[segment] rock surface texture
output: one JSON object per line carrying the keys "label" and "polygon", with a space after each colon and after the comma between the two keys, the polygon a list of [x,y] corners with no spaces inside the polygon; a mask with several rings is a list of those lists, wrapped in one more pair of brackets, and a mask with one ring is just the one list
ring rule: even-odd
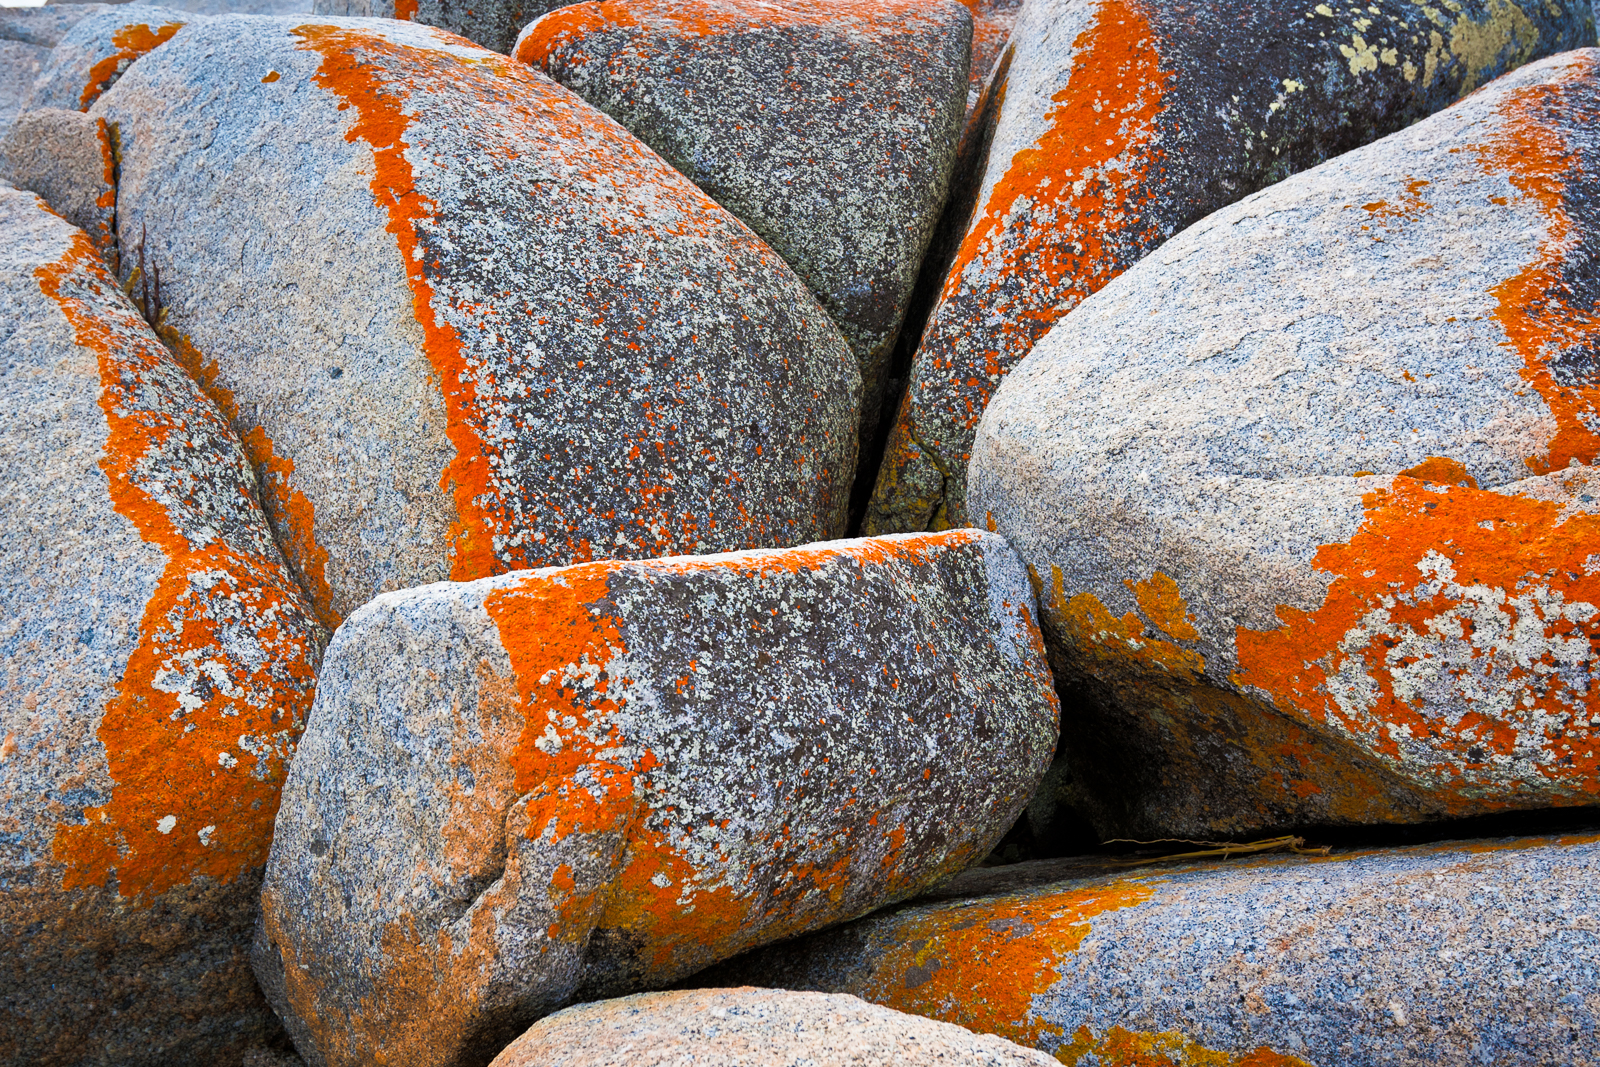
{"label": "rock surface texture", "polygon": [[142,240],[195,373],[234,422],[262,479],[270,513],[322,617],[331,623],[383,590],[600,557],[643,557],[805,542],[841,531],[853,465],[859,374],[849,350],[809,291],[764,243],[610,119],[528,67],[425,26],[370,20],[295,21],[230,15],[193,24],[132,68],[91,110],[120,128],[118,218],[124,254]]}
{"label": "rock surface texture", "polygon": [[974,25],[968,91],[968,113],[972,111],[985,84],[997,66],[1007,43],[1021,7],[1021,0],[961,0],[972,16]]}
{"label": "rock surface texture", "polygon": [[814,291],[860,360],[864,384],[864,440],[871,440],[891,354],[919,267],[944,201],[966,103],[972,19],[954,0],[782,0],[592,0],[556,10],[524,29],[513,55],[542,69],[620,122],[765,239]]}
{"label": "rock surface texture", "polygon": [[1600,1005],[1591,992],[1600,976],[1600,940],[1593,915],[1600,904],[1600,839],[1588,837],[1456,844],[1325,858],[1250,859],[1061,883],[1004,895],[899,909],[755,953],[705,976],[712,980],[851,994],[891,1008],[941,1019],[1053,1053],[1060,1063],[1085,1067],[1307,1067],[1312,1064],[1395,1065],[1592,1063],[1600,1059]]}
{"label": "rock surface texture", "polygon": [[982,858],[1015,818],[1051,758],[1058,708],[1031,614],[1032,593],[1014,553],[995,535],[966,531],[641,562],[605,561],[386,594],[348,618],[333,640],[284,801],[263,899],[264,924],[254,961],[263,986],[311,1067],[387,1062],[420,1066],[485,1062],[535,1019],[566,1004],[665,984],[753,946],[827,925],[906,897]]}
{"label": "rock surface texture", "polygon": [[510,54],[522,29],[547,12],[563,6],[563,0],[472,0],[470,5],[458,0],[315,0],[313,9],[317,15],[388,18],[417,22],[442,28],[471,40],[495,52]]}
{"label": "rock surface texture", "polygon": [[127,302],[87,236],[60,220],[34,195],[0,185],[0,353],[6,403],[0,410],[0,463],[7,475],[0,501],[0,925],[0,1062],[143,1065],[227,1061],[277,1027],[252,980],[247,955],[257,895],[285,770],[311,699],[323,635],[275,546],[239,444],[223,419]]}
{"label": "rock surface texture", "polygon": [[79,111],[44,108],[25,112],[0,140],[0,180],[37,194],[69,223],[86,231],[103,254],[114,248],[114,155],[109,131],[103,120],[96,120]]}
{"label": "rock surface texture", "polygon": [[963,525],[982,518],[966,506],[966,474],[976,423],[1001,380],[1066,312],[1181,229],[1255,190],[1408,125],[1526,61],[1595,42],[1587,0],[1482,0],[1439,6],[1402,0],[1327,5],[1173,0],[1037,0],[1018,18],[1008,70],[996,87],[998,109],[974,210],[921,340],[864,528],[869,533]]}
{"label": "rock surface texture", "polygon": [[34,108],[48,108],[86,110],[136,61],[172,38],[193,16],[164,8],[126,5],[114,7],[78,21],[63,36],[50,53],[22,106],[24,111]]}
{"label": "rock surface texture", "polygon": [[1523,808],[1595,804],[1600,797],[1600,588],[1591,562],[1600,533],[1600,377],[1600,279],[1600,51],[1588,48],[1530,65],[1414,127],[1270,188],[1199,223],[1075,310],[1005,383],[981,423],[971,470],[974,507],[1012,541],[1042,584],[1046,635],[1063,692],[1079,693],[1062,726],[1070,800],[1105,837],[1233,836],[1298,824],[1415,821]]}
{"label": "rock surface texture", "polygon": [[1059,1067],[1056,1060],[990,1035],[979,1035],[958,1026],[882,1008],[853,996],[743,988],[644,994],[569,1008],[539,1022],[495,1058],[491,1067],[675,1067],[979,1067]]}

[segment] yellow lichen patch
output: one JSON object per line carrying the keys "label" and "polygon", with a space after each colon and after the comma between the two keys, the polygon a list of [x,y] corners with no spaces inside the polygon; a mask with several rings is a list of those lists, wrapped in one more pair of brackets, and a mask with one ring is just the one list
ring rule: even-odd
{"label": "yellow lichen patch", "polygon": [[1207,1048],[1176,1032],[1155,1033],[1132,1031],[1114,1025],[1102,1035],[1097,1036],[1087,1027],[1081,1027],[1070,1042],[1059,1047],[1054,1054],[1059,1061],[1072,1067],[1086,1059],[1097,1067],[1310,1067],[1305,1061],[1262,1047],[1244,1053],[1226,1053]]}
{"label": "yellow lichen patch", "polygon": [[1060,1028],[1034,1014],[1033,998],[1051,987],[1091,929],[1091,920],[1097,915],[1142,904],[1154,895],[1155,880],[1121,880],[1104,885],[1065,890],[1038,897],[988,898],[980,909],[957,905],[919,913],[893,926],[891,943],[875,958],[860,993],[865,999],[902,1011],[951,1022],[979,1032],[996,1034],[1029,1047],[1039,1047],[1047,1038],[1060,1035]]}
{"label": "yellow lichen patch", "polygon": [[1490,0],[1487,6],[1487,16],[1481,21],[1459,15],[1450,33],[1449,50],[1464,68],[1464,78],[1458,93],[1463,95],[1478,87],[1491,70],[1510,71],[1532,60],[1540,43],[1539,30],[1519,5],[1511,0]]}
{"label": "yellow lichen patch", "polygon": [[[1200,676],[1206,663],[1201,655],[1165,640],[1147,635],[1145,622],[1131,612],[1119,618],[1112,615],[1095,594],[1085,592],[1067,595],[1064,589],[1064,576],[1059,567],[1052,567],[1052,587],[1047,609],[1053,621],[1081,652],[1086,652],[1091,659],[1135,660],[1170,673]],[[1158,572],[1142,585],[1147,590],[1139,605],[1149,613],[1144,601],[1149,600],[1163,619],[1179,627],[1193,628],[1184,615],[1185,605],[1172,579]],[[1179,636],[1163,624],[1161,629]]]}
{"label": "yellow lichen patch", "polygon": [[1140,582],[1124,581],[1134,594],[1140,608],[1151,623],[1174,638],[1186,641],[1197,641],[1200,635],[1193,624],[1194,616],[1189,613],[1175,581],[1157,570],[1149,579]]}
{"label": "yellow lichen patch", "polygon": [[[98,360],[107,435],[102,462],[113,506],[167,561],[140,620],[138,636],[97,730],[113,785],[109,802],[84,810],[85,823],[60,826],[52,846],[66,887],[114,885],[121,897],[140,905],[201,877],[229,883],[265,862],[285,769],[312,699],[320,640],[299,591],[280,561],[257,552],[271,543],[261,525],[258,545],[235,544],[212,528],[193,529],[176,518],[191,501],[165,498],[172,471],[160,465],[196,459],[185,451],[209,431],[226,440],[227,429],[197,394],[174,393],[171,382],[185,380],[168,353],[135,319],[120,324],[106,313],[117,287],[87,236],[78,231],[63,259],[35,272],[41,291],[57,303],[80,345]],[[245,487],[242,468],[207,473],[218,478],[239,477],[237,486],[219,485],[217,508],[236,507]]]}

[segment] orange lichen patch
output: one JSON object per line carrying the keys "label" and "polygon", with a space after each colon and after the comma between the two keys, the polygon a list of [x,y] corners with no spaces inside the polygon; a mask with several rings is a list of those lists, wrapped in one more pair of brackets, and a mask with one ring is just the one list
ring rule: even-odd
{"label": "orange lichen patch", "polygon": [[1479,487],[1476,480],[1459,461],[1443,457],[1430,457],[1415,466],[1399,472],[1399,475],[1430,483],[1457,485],[1475,489]]}
{"label": "orange lichen patch", "polygon": [[1268,631],[1237,630],[1240,670],[1234,681],[1266,691],[1277,707],[1332,726],[1421,780],[1454,811],[1511,806],[1526,794],[1558,802],[1591,803],[1600,791],[1600,757],[1591,725],[1600,695],[1592,680],[1600,629],[1600,568],[1594,564],[1600,517],[1579,512],[1562,518],[1562,504],[1398,476],[1390,488],[1365,495],[1365,522],[1348,543],[1321,546],[1314,566],[1334,576],[1322,606],[1311,612],[1279,606],[1280,628]]}
{"label": "orange lichen patch", "polygon": [[1496,315],[1524,363],[1521,375],[1544,399],[1556,421],[1556,431],[1543,456],[1527,457],[1529,468],[1540,474],[1564,468],[1574,459],[1587,464],[1600,457],[1600,435],[1592,427],[1600,423],[1600,386],[1588,379],[1560,380],[1553,366],[1564,352],[1600,344],[1600,306],[1573,306],[1568,270],[1584,268],[1568,264],[1568,256],[1592,244],[1595,235],[1579,233],[1566,208],[1567,185],[1582,178],[1583,156],[1574,151],[1563,131],[1595,127],[1600,118],[1593,96],[1576,92],[1570,84],[1592,78],[1596,59],[1574,58],[1567,80],[1523,88],[1502,107],[1500,128],[1490,140],[1476,147],[1483,167],[1504,173],[1525,198],[1535,203],[1546,219],[1547,229],[1538,258],[1491,290],[1498,302]]}
{"label": "orange lichen patch", "polygon": [[395,0],[393,17],[398,20],[405,21],[414,21],[416,16],[418,0]]}
{"label": "orange lichen patch", "polygon": [[[956,300],[973,284],[986,285],[990,295],[1026,276],[1026,292],[1010,297],[1005,314],[984,313],[983,332],[993,346],[982,355],[989,380],[968,382],[981,394],[962,410],[947,413],[969,428],[975,425],[998,379],[1066,312],[1121,273],[1127,264],[1126,249],[1158,240],[1158,225],[1144,209],[1155,200],[1154,179],[1165,155],[1156,145],[1156,121],[1172,73],[1162,69],[1156,38],[1141,5],[1133,0],[1101,0],[1090,26],[1074,41],[1075,62],[1066,86],[1052,97],[1056,105],[1045,118],[1047,128],[1033,147],[1017,152],[965,236],[946,279],[942,301]],[[942,329],[967,332],[971,323],[951,322]]]}
{"label": "orange lichen patch", "polygon": [[[1217,738],[1227,738],[1229,750],[1242,757],[1229,772],[1238,780],[1228,789],[1226,825],[1253,828],[1307,812],[1306,798],[1316,797],[1316,817],[1353,822],[1385,821],[1397,817],[1396,784],[1375,775],[1354,750],[1342,753],[1312,726],[1261,707],[1259,701],[1213,683],[1205,674],[1205,659],[1199,653],[1153,635],[1138,614],[1113,615],[1092,592],[1067,593],[1060,567],[1053,567],[1049,586],[1033,575],[1054,654],[1052,665],[1059,681],[1089,690],[1118,711],[1115,730],[1122,731],[1121,749],[1162,750],[1167,776],[1178,778],[1178,767],[1201,779],[1214,775],[1214,761],[1202,749]],[[1072,722],[1063,722],[1063,750],[1105,744],[1101,736],[1074,736]],[[1091,775],[1108,773],[1105,766],[1082,768]],[[1108,789],[1122,772],[1114,770],[1102,786]],[[1173,588],[1177,605],[1183,597]]]}
{"label": "orange lichen patch", "polygon": [[[326,576],[329,552],[316,541],[314,508],[309,499],[290,483],[295,468],[292,460],[276,455],[273,444],[263,427],[245,427],[239,438],[245,454],[256,474],[261,491],[261,503],[280,539],[280,545],[321,623],[331,631],[343,620],[332,604],[333,594]],[[239,406],[232,392],[218,382],[219,368],[217,360],[207,361],[187,336],[166,325],[158,331],[179,363],[235,429],[243,427]]]}
{"label": "orange lichen patch", "polygon": [[[168,559],[143,615],[136,644],[97,729],[114,785],[108,803],[85,810],[85,824],[60,826],[52,845],[67,887],[114,884],[120,896],[141,905],[202,875],[226,884],[265,862],[286,764],[312,699],[319,648],[298,592],[280,562],[250,555],[215,532],[182,529],[159,498],[165,471],[141,469],[144,463],[180,456],[185,442],[203,432],[204,412],[149,408],[149,395],[169,394],[160,374],[170,355],[131,318],[120,324],[103,311],[116,287],[87,236],[77,233],[66,257],[35,272],[42,291],[60,307],[80,344],[98,359],[108,437],[102,462],[114,508]],[[261,651],[254,663],[230,651],[252,642]]]}
{"label": "orange lichen patch", "polygon": [[113,142],[113,131],[104,118],[97,118],[96,123],[96,135],[102,158],[102,191],[95,203],[106,214],[95,225],[90,235],[103,255],[112,254],[115,248],[114,215],[116,204],[116,155]]}
{"label": "orange lichen patch", "polygon": [[[1369,214],[1371,221],[1360,228],[1367,230],[1374,226],[1385,232],[1393,232],[1418,219],[1431,208],[1431,204],[1420,195],[1422,189],[1431,184],[1428,180],[1414,179],[1407,182],[1405,195],[1396,204],[1381,200],[1362,204],[1361,208]],[[1382,239],[1375,234],[1375,239]]]}
{"label": "orange lichen patch", "polygon": [[956,905],[917,913],[892,927],[892,942],[877,955],[859,993],[863,998],[898,1010],[955,1023],[976,1031],[995,1034],[1029,1047],[1039,1047],[1048,1036],[1060,1036],[1060,1028],[1033,1014],[1033,997],[1049,990],[1090,930],[1093,917],[1146,902],[1155,894],[1154,882],[1121,880],[1104,885],[1053,892],[1043,896],[990,898],[977,907]]}
{"label": "orange lichen patch", "polygon": [[1098,1037],[1086,1026],[1080,1028],[1070,1042],[1059,1047],[1053,1055],[1063,1064],[1076,1065],[1087,1057],[1098,1067],[1310,1067],[1303,1060],[1276,1052],[1264,1046],[1244,1053],[1221,1052],[1204,1047],[1176,1032],[1155,1033],[1130,1031],[1116,1025]]}
{"label": "orange lichen patch", "polygon": [[1139,607],[1152,624],[1178,640],[1196,641],[1200,635],[1193,625],[1194,616],[1189,613],[1175,581],[1158,570],[1149,579],[1136,583],[1130,580],[1124,582],[1134,594]]}
{"label": "orange lichen patch", "polygon": [[[389,69],[392,65],[435,68],[465,63],[443,52],[418,50],[389,42],[374,33],[308,24],[293,31],[323,57],[314,81],[352,107],[356,116],[345,136],[348,142],[365,141],[373,151],[374,171],[371,186],[376,201],[389,215],[387,230],[396,237],[412,291],[414,314],[424,333],[423,347],[438,377],[447,415],[447,434],[457,453],[441,476],[441,486],[452,491],[459,520],[452,526],[452,580],[465,581],[500,573],[508,568],[495,557],[494,533],[506,525],[489,483],[493,450],[476,431],[472,414],[478,406],[478,383],[487,370],[468,366],[461,336],[435,311],[435,292],[426,274],[419,228],[433,222],[438,207],[418,189],[413,169],[405,157],[410,119],[403,110],[411,89]],[[449,69],[440,69],[434,76],[449,79]]]}
{"label": "orange lichen patch", "polygon": [[914,0],[841,0],[832,3],[815,0],[784,0],[783,4],[756,0],[662,0],[643,4],[632,0],[595,0],[559,8],[542,17],[519,43],[513,58],[530,65],[543,66],[555,50],[593,33],[643,27],[681,37],[707,37],[769,27],[833,27],[845,20],[892,24],[917,15],[923,6]]}
{"label": "orange lichen patch", "polygon": [[113,35],[112,44],[115,50],[92,67],[85,86],[80,95],[80,110],[86,111],[115,81],[130,64],[172,38],[183,25],[182,23],[167,23],[153,29],[149,25],[137,24],[123,27]]}

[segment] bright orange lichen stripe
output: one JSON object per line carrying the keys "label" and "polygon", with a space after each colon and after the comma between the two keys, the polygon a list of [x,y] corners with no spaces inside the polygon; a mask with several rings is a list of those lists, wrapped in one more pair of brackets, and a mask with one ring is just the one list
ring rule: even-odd
{"label": "bright orange lichen stripe", "polygon": [[[1239,628],[1236,683],[1265,690],[1281,710],[1293,709],[1356,735],[1371,750],[1400,761],[1403,743],[1421,743],[1450,757],[1430,769],[1441,797],[1459,803],[1474,779],[1488,771],[1492,757],[1539,751],[1539,771],[1585,803],[1600,792],[1600,752],[1588,721],[1600,708],[1600,690],[1589,683],[1590,670],[1562,671],[1561,658],[1592,663],[1600,637],[1591,637],[1593,605],[1600,604],[1600,576],[1590,564],[1600,537],[1600,516],[1578,513],[1563,519],[1559,503],[1403,477],[1364,497],[1365,522],[1347,544],[1322,545],[1313,563],[1334,577],[1321,607],[1311,612],[1280,605],[1281,628],[1261,632]],[[1396,677],[1425,660],[1441,678],[1455,678],[1468,712],[1457,720],[1450,707],[1430,707],[1427,692],[1396,693]],[[1477,804],[1511,804],[1515,799],[1503,791]],[[1353,686],[1339,677],[1351,672],[1371,682]]]}
{"label": "bright orange lichen stripe", "polygon": [[1087,1057],[1098,1067],[1310,1067],[1303,1060],[1279,1053],[1265,1046],[1244,1053],[1228,1053],[1207,1048],[1174,1031],[1157,1033],[1133,1031],[1115,1025],[1098,1037],[1087,1026],[1079,1028],[1072,1041],[1059,1047],[1054,1054],[1057,1060],[1072,1067]]}
{"label": "bright orange lichen stripe", "polygon": [[541,17],[514,53],[517,60],[542,67],[555,49],[594,33],[648,26],[681,37],[706,37],[770,27],[838,26],[843,21],[889,22],[916,15],[924,7],[916,0],[841,0],[819,3],[814,0],[788,0],[780,4],[759,0],[668,0],[645,4],[636,0],[592,0],[559,8]]}
{"label": "bright orange lichen stripe", "polygon": [[145,55],[172,38],[183,25],[182,23],[166,23],[154,29],[145,24],[125,26],[113,34],[112,43],[116,50],[91,67],[87,82],[80,96],[80,110],[86,111],[110,86],[127,65]]}
{"label": "bright orange lichen stripe", "polygon": [[[1025,270],[1030,291],[1042,295],[1010,308],[1003,323],[984,322],[997,347],[985,354],[987,374],[997,378],[1066,312],[1125,269],[1119,249],[1136,241],[1141,227],[1154,237],[1156,223],[1146,218],[1146,208],[1157,198],[1153,183],[1165,154],[1155,147],[1157,118],[1171,73],[1162,69],[1154,34],[1141,5],[1133,0],[1101,0],[1090,26],[1074,40],[1075,63],[1065,87],[1051,98],[1057,105],[1045,118],[1048,128],[1033,147],[1016,152],[962,243],[946,279],[942,300],[957,300],[969,286],[968,267],[981,258],[993,292]],[[967,425],[976,425],[982,404],[962,414]],[[952,323],[950,329],[965,330],[968,325]]]}
{"label": "bright orange lichen stripe", "polygon": [[[106,294],[117,290],[87,235],[75,233],[70,251],[60,261],[35,272],[41,290],[60,307],[81,346],[96,354],[102,386],[100,403],[109,427],[102,466],[114,508],[168,559],[142,617],[137,641],[98,728],[113,785],[110,802],[85,811],[86,824],[60,826],[53,843],[54,857],[65,865],[64,887],[105,886],[114,878],[120,896],[146,906],[165,891],[204,875],[226,884],[266,861],[288,753],[259,756],[241,748],[241,734],[266,739],[299,730],[311,701],[317,657],[310,630],[291,631],[289,620],[299,614],[287,574],[237,553],[218,536],[196,549],[160,504],[133,481],[140,459],[174,433],[185,433],[184,421],[164,423],[120,409],[119,399],[167,353],[152,338],[143,352],[74,292],[86,274]],[[215,607],[226,598],[247,609],[267,662],[253,668],[225,652]],[[181,709],[178,696],[159,685],[167,670],[216,663],[226,675],[201,709]],[[219,753],[236,753],[232,767],[220,766]],[[252,703],[249,694],[267,690],[271,700]],[[204,573],[206,586],[192,585],[189,576]]]}
{"label": "bright orange lichen stripe", "polygon": [[991,898],[978,907],[944,906],[909,918],[893,926],[892,941],[874,961],[871,974],[858,994],[877,1004],[998,1035],[1028,1047],[1040,1047],[1048,1037],[1061,1036],[1060,1028],[1033,1014],[1033,997],[1049,990],[1091,929],[1090,921],[1097,915],[1142,904],[1154,896],[1155,885],[1144,881],[1121,880],[1105,885],[1027,897]]}
{"label": "bright orange lichen stripe", "polygon": [[[247,459],[257,474],[263,493],[263,503],[285,543],[280,545],[298,574],[320,622],[331,631],[339,626],[343,618],[333,607],[333,594],[326,576],[329,552],[316,541],[314,507],[308,498],[290,484],[295,467],[293,460],[275,454],[273,443],[263,427],[255,426],[244,429],[239,438]],[[219,368],[217,360],[207,362],[188,337],[167,326],[160,331],[179,363],[237,431],[242,425],[239,406],[232,392],[218,382]]]}
{"label": "bright orange lichen stripe", "polygon": [[[1596,235],[1579,233],[1565,207],[1564,191],[1584,158],[1572,150],[1561,128],[1575,130],[1600,126],[1600,109],[1566,83],[1593,77],[1600,61],[1578,57],[1562,82],[1524,87],[1503,106],[1498,133],[1476,149],[1484,166],[1507,174],[1513,185],[1541,208],[1549,227],[1536,260],[1491,291],[1498,301],[1496,315],[1525,364],[1521,375],[1546,401],[1558,427],[1543,456],[1529,457],[1527,463],[1537,474],[1565,468],[1573,458],[1588,465],[1600,457],[1600,434],[1590,428],[1600,423],[1600,387],[1593,383],[1563,384],[1555,379],[1550,363],[1567,350],[1600,343],[1600,307],[1574,307],[1567,301],[1564,275],[1568,256],[1594,241]],[[1560,127],[1552,126],[1550,115],[1560,115]]]}
{"label": "bright orange lichen stripe", "polygon": [[424,350],[439,379],[447,415],[447,434],[457,453],[441,476],[441,486],[453,493],[458,519],[452,527],[452,580],[468,581],[502,572],[508,568],[496,558],[493,535],[505,525],[493,506],[488,447],[474,428],[472,415],[479,407],[476,376],[488,371],[468,368],[462,338],[434,310],[435,294],[425,272],[419,228],[433,219],[438,207],[418,189],[414,173],[405,156],[410,119],[401,108],[409,90],[385,71],[397,65],[376,60],[399,60],[398,67],[430,68],[453,62],[453,57],[435,50],[413,57],[418,50],[388,42],[376,34],[330,26],[305,25],[293,31],[323,57],[314,81],[353,107],[356,117],[346,135],[347,142],[365,141],[374,153],[374,173],[370,185],[376,201],[388,214],[387,230],[396,238],[412,292],[414,314],[424,333]]}

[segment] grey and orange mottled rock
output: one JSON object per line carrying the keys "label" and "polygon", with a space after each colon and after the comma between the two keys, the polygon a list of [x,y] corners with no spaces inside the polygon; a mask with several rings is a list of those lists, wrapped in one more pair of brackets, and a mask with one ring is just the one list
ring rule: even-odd
{"label": "grey and orange mottled rock", "polygon": [[0,957],[0,1060],[9,1063],[154,1064],[227,1061],[277,1028],[251,976],[247,950],[284,772],[311,701],[323,634],[280,555],[255,497],[250,469],[226,422],[129,305],[89,238],[64,222],[33,195],[0,185],[0,355],[6,402],[0,410],[0,460],[7,477],[0,503]]}
{"label": "grey and orange mottled rock", "polygon": [[110,133],[103,120],[92,119],[81,111],[40,108],[22,114],[0,141],[0,178],[17,188],[36,193],[69,223],[86,231],[103,254],[113,252],[115,200],[114,157]]}
{"label": "grey and orange mottled rock", "polygon": [[703,979],[850,994],[888,1007],[951,1022],[1053,1053],[1060,1063],[1082,1067],[1306,1067],[1310,1064],[1395,1065],[1591,1063],[1600,1058],[1600,1004],[1592,994],[1600,968],[1600,838],[1590,836],[1458,843],[1327,857],[1256,858],[1125,873],[878,913],[858,922],[759,951],[710,972]]}
{"label": "grey and orange mottled rock", "polygon": [[873,1005],[853,996],[747,988],[650,993],[568,1008],[537,1023],[493,1060],[491,1067],[658,1067],[796,1067],[1058,1067],[1056,1060],[993,1036],[977,1034],[958,1026]]}
{"label": "grey and orange mottled rock", "polygon": [[114,7],[80,20],[67,31],[51,51],[21,109],[46,108],[86,110],[123,75],[132,64],[167,41],[194,16],[165,8],[127,5]]}
{"label": "grey and orange mottled rock", "polygon": [[226,16],[191,25],[132,68],[90,112],[120,127],[118,217],[124,255],[142,240],[195,373],[234,421],[264,482],[269,514],[324,618],[331,622],[384,590],[601,557],[646,557],[806,542],[841,531],[853,465],[859,374],[848,348],[808,289],[768,246],[610,119],[534,70],[434,29],[409,23]]}
{"label": "grey and orange mottled rock", "polygon": [[1586,0],[1486,0],[1436,5],[1420,0],[1325,4],[1158,0],[1036,0],[1018,17],[1008,69],[996,87],[998,109],[975,206],[923,334],[864,528],[868,533],[962,525],[982,519],[966,505],[966,478],[975,426],[998,385],[1049,329],[1080,302],[1183,228],[1258,189],[1415,122],[1524,62],[1595,42],[1592,18]]}
{"label": "grey and orange mottled rock", "polygon": [[1022,0],[961,0],[971,14],[974,26],[968,89],[968,114],[972,113],[985,84],[998,65],[1022,5]]}
{"label": "grey and orange mottled rock", "polygon": [[1600,50],[1586,49],[1537,62],[1409,129],[1274,186],[1203,220],[1078,307],[1004,383],[980,425],[971,471],[973,507],[1015,544],[1043,586],[1044,629],[1069,708],[1062,728],[1068,802],[1106,837],[1231,837],[1295,824],[1403,822],[1600,801],[1600,591],[1592,561],[1599,545],[1600,279]]}
{"label": "grey and orange mottled rock", "polygon": [[811,287],[860,360],[863,379],[863,441],[872,440],[890,357],[925,250],[943,206],[965,108],[973,20],[965,8],[951,0],[590,0],[555,10],[523,30],[513,56],[541,69],[620,122],[766,240]]}
{"label": "grey and orange mottled rock", "polygon": [[314,11],[319,15],[390,18],[436,26],[469,39],[493,51],[509,55],[519,34],[525,26],[548,12],[563,6],[563,0],[475,0],[469,5],[456,0],[315,0]]}
{"label": "grey and orange mottled rock", "polygon": [[663,985],[753,946],[846,919],[908,896],[982,858],[1015,819],[1051,758],[1058,708],[1034,623],[1027,575],[1001,538],[971,530],[666,560],[596,562],[385,594],[346,619],[330,646],[310,721],[287,786],[263,895],[264,925],[254,956],[261,983],[311,1067],[379,1062],[431,1065],[483,1063],[537,1018],[573,1002]]}

